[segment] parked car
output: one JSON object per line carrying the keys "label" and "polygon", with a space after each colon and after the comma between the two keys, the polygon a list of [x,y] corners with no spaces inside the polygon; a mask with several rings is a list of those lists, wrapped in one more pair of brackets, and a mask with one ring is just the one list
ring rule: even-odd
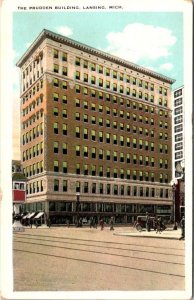
{"label": "parked car", "polygon": [[[143,231],[141,230],[146,229],[146,220],[147,216],[143,215],[145,216],[138,216],[136,222],[135,221],[135,226],[138,231]],[[150,230],[156,230],[157,225],[156,223],[156,219],[157,218],[149,216],[151,217],[149,217],[150,223]],[[161,229],[162,231],[166,229],[166,226],[162,223]]]}

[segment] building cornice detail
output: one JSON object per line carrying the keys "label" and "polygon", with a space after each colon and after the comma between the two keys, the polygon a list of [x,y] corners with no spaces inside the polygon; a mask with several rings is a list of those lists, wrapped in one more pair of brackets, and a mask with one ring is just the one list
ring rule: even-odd
{"label": "building cornice detail", "polygon": [[137,71],[149,76],[151,76],[158,79],[166,82],[170,84],[172,84],[176,81],[166,76],[155,72],[140,66],[133,63],[120,58],[102,51],[82,43],[76,41],[72,39],[65,37],[61,35],[45,29],[43,29],[43,30],[35,40],[30,47],[24,54],[17,63],[16,66],[21,67],[26,61],[34,51],[41,43],[44,39],[49,38],[55,41],[67,44],[68,45],[75,48],[89,53],[111,61],[114,63],[119,64],[125,67],[133,69],[135,71]]}

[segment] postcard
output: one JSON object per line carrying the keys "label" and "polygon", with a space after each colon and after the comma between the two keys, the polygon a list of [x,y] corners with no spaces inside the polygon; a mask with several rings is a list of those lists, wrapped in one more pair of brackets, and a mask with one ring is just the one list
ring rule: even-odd
{"label": "postcard", "polygon": [[1,219],[1,295],[4,299],[192,299],[192,96],[192,2],[183,0],[161,1],[146,0],[68,1],[12,1],[4,0],[1,4],[1,121],[0,183],[1,193],[0,207]]}

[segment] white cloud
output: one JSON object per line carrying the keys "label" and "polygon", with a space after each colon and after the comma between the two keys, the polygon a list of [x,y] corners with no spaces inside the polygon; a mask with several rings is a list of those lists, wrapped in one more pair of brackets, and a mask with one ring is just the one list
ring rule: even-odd
{"label": "white cloud", "polygon": [[176,42],[176,37],[172,34],[171,30],[165,28],[159,27],[155,27],[151,25],[147,25],[140,23],[133,23],[128,25],[120,32],[110,32],[106,37],[109,44],[105,51],[135,63],[142,59],[156,60],[162,57],[167,57],[171,55],[170,49]]}
{"label": "white cloud", "polygon": [[162,70],[164,70],[169,71],[173,69],[173,64],[171,63],[165,63],[159,66],[161,67],[158,67]]}
{"label": "white cloud", "polygon": [[60,34],[67,36],[69,36],[73,34],[73,31],[70,27],[66,26],[60,26],[56,28],[56,31]]}

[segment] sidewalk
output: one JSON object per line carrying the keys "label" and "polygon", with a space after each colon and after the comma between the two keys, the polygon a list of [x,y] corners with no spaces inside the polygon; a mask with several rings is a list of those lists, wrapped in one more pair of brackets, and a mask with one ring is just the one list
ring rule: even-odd
{"label": "sidewalk", "polygon": [[174,239],[178,240],[181,236],[181,230],[179,227],[177,230],[173,230],[173,228],[168,228],[164,231],[160,232],[162,233],[157,233],[153,230],[149,232],[145,231],[147,230],[138,231],[134,228],[129,228],[128,231],[115,232],[114,235],[123,236],[137,237],[148,238],[155,238],[170,239]]}

